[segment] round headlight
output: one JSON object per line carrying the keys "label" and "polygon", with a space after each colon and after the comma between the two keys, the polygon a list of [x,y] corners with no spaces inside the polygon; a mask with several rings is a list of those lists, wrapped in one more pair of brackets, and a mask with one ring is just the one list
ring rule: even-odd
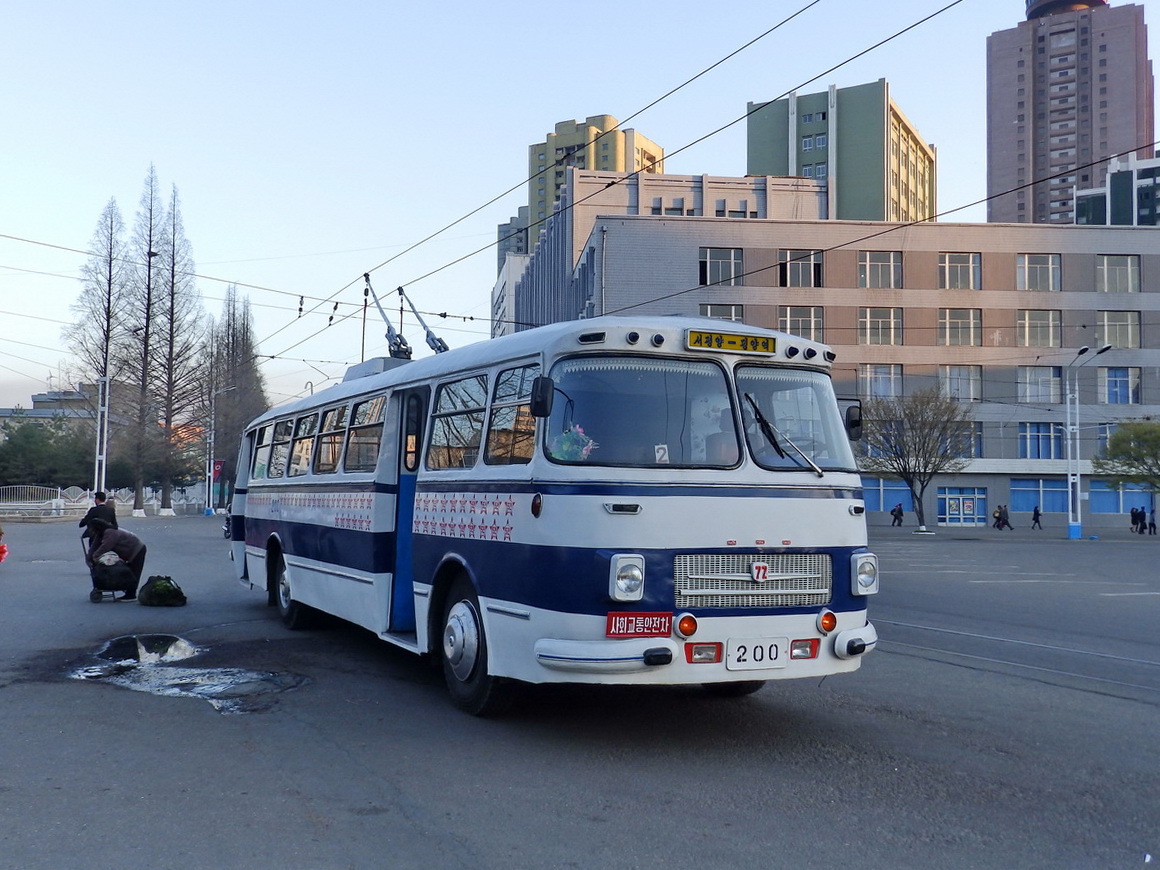
{"label": "round headlight", "polygon": [[617,571],[615,580],[618,591],[626,595],[634,595],[640,590],[644,579],[642,569],[637,564],[622,564]]}
{"label": "round headlight", "polygon": [[874,586],[877,581],[877,566],[875,561],[870,559],[859,560],[858,569],[858,583],[864,588],[870,588]]}

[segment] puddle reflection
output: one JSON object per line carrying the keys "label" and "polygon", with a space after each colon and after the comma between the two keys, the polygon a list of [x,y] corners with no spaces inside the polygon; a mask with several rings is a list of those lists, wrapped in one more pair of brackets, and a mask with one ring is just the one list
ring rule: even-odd
{"label": "puddle reflection", "polygon": [[245,713],[266,710],[274,703],[273,695],[302,686],[308,679],[299,675],[252,671],[239,668],[198,668],[171,664],[193,658],[204,651],[185,639],[172,635],[149,634],[122,636],[109,641],[96,654],[99,663],[78,668],[70,674],[71,678],[109,683],[132,690],[172,697],[197,697],[206,701],[221,713]]}

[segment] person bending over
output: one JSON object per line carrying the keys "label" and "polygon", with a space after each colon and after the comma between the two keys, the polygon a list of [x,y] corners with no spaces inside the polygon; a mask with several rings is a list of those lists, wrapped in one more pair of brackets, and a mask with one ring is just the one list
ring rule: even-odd
{"label": "person bending over", "polygon": [[91,542],[86,561],[90,567],[105,553],[114,552],[128,565],[134,576],[133,586],[124,593],[123,600],[136,599],[136,592],[141,580],[147,550],[146,546],[138,537],[127,531],[112,527],[107,521],[98,518],[90,520],[88,528],[91,533]]}

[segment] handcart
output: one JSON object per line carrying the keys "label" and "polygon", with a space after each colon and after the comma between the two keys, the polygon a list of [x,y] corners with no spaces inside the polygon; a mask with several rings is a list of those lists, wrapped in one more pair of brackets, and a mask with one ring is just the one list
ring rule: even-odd
{"label": "handcart", "polygon": [[[89,600],[94,603],[101,603],[107,594],[111,600],[117,600],[117,592],[125,593],[135,587],[135,576],[127,564],[117,556],[116,561],[110,560],[111,564],[98,563],[90,566],[92,588],[89,594]],[[88,554],[87,537],[82,535],[81,542],[86,562]]]}

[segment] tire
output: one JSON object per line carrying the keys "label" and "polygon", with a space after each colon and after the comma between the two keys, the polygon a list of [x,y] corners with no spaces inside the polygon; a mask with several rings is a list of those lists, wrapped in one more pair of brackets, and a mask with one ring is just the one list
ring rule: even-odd
{"label": "tire", "polygon": [[440,651],[445,681],[453,703],[460,709],[473,715],[488,716],[499,714],[509,707],[515,693],[515,686],[509,681],[488,674],[488,646],[477,596],[473,587],[466,577],[460,576],[453,582],[443,608],[441,647]]}
{"label": "tire", "polygon": [[758,691],[765,685],[765,681],[759,680],[747,681],[703,684],[703,689],[712,696],[722,698],[734,698],[745,697]]}
{"label": "tire", "polygon": [[304,630],[314,626],[316,613],[312,609],[293,599],[289,579],[286,573],[285,562],[279,554],[274,565],[273,582],[273,592],[279,615],[284,625],[292,631]]}
{"label": "tire", "polygon": [[94,588],[89,594],[89,598],[90,602],[95,603],[100,603],[103,599],[103,592],[100,590]]}

